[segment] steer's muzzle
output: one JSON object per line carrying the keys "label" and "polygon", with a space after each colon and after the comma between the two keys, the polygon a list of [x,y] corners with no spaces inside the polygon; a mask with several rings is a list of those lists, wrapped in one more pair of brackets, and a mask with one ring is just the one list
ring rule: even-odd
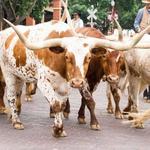
{"label": "steer's muzzle", "polygon": [[107,81],[110,83],[115,83],[119,82],[119,78],[118,75],[108,75],[107,77]]}
{"label": "steer's muzzle", "polygon": [[79,78],[75,78],[71,79],[70,83],[71,87],[76,88],[81,88],[83,86],[84,82],[84,80]]}

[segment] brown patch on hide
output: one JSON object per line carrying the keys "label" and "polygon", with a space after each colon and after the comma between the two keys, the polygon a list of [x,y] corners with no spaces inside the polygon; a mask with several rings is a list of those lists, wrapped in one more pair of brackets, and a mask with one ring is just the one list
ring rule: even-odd
{"label": "brown patch on hide", "polygon": [[[13,51],[13,56],[15,57],[16,61],[16,65],[17,67],[21,66],[25,66],[26,62],[26,48],[22,42],[21,42],[19,38],[15,45]],[[27,37],[29,33],[29,31],[27,31],[23,34]]]}
{"label": "brown patch on hide", "polygon": [[5,49],[7,49],[10,45],[13,38],[15,37],[16,33],[14,31],[7,39],[5,43]]}
{"label": "brown patch on hide", "polygon": [[53,31],[48,35],[47,39],[53,38],[57,38],[70,37],[74,36],[73,32],[71,31],[73,30],[67,30],[65,31],[60,32],[54,31]]}
{"label": "brown patch on hide", "polygon": [[55,101],[53,105],[52,106],[52,110],[55,114],[56,113],[63,111],[65,109],[66,103],[65,102],[61,104],[59,101]]}
{"label": "brown patch on hide", "polygon": [[76,32],[86,36],[97,38],[101,38],[101,39],[105,38],[105,37],[101,31],[95,28],[87,27],[81,27],[83,28],[78,28],[77,27]]}
{"label": "brown patch on hide", "polygon": [[134,66],[133,67],[129,66],[129,70],[131,74],[132,75],[136,77],[140,77],[140,74],[133,68]]}

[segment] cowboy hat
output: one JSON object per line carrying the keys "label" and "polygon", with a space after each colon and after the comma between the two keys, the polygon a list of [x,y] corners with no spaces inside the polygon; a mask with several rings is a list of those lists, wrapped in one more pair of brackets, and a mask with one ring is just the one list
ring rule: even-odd
{"label": "cowboy hat", "polygon": [[150,0],[142,0],[142,2],[146,4],[150,4]]}

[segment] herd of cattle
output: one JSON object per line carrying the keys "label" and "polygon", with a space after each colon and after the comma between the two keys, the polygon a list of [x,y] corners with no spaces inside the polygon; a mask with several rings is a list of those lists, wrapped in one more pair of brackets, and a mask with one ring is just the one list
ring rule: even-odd
{"label": "herd of cattle", "polygon": [[[97,120],[95,112],[95,103],[92,94],[101,80],[105,80],[107,83],[107,90],[108,104],[107,111],[110,113],[114,113],[116,118],[121,119],[123,118],[123,114],[119,107],[120,95],[127,87],[128,91],[128,105],[123,111],[133,117],[132,125],[138,128],[143,127],[143,122],[150,117],[150,112],[149,110],[144,113],[138,113],[139,100],[138,99],[139,94],[150,82],[150,42],[149,44],[150,36],[146,34],[150,27],[149,27],[132,37],[125,38],[120,33],[117,39],[104,35],[97,29],[89,27],[85,27],[74,30],[71,25],[71,24],[60,21],[52,21],[32,26],[15,26],[8,21],[5,20],[11,27],[0,32],[1,43],[0,44],[0,63],[1,67],[0,82],[0,111],[5,113],[5,106],[3,100],[5,84],[6,86],[6,95],[10,108],[12,125],[16,129],[25,129],[19,117],[21,110],[21,99],[20,99],[24,82],[26,82],[28,92],[27,93],[27,99],[30,99],[29,88],[33,89],[30,83],[38,85],[37,86],[49,103],[50,107],[50,116],[54,118],[53,135],[56,137],[60,137],[67,136],[63,126],[62,113],[67,119],[70,111],[69,96],[70,87],[74,88],[78,88],[82,97],[81,104],[78,114],[78,123],[85,124],[85,105],[89,110],[91,119],[90,124],[92,130],[99,130],[100,126]],[[115,102],[115,110],[113,110],[111,99],[113,98]],[[66,14],[68,14],[68,10],[65,8]]]}

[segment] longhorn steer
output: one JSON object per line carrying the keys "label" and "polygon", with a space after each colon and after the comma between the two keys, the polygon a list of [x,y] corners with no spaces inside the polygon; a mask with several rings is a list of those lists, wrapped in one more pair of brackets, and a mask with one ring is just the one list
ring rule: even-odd
{"label": "longhorn steer", "polygon": [[[107,86],[106,93],[108,101],[108,104],[107,109],[108,113],[113,113],[113,112],[115,113],[115,117],[118,119],[122,119],[123,117],[123,116],[120,110],[119,104],[120,98],[121,100],[121,95],[125,90],[128,86],[128,78],[126,70],[125,60],[124,55],[122,52],[111,52],[115,54],[114,56],[114,60],[113,62],[115,63],[108,63],[114,66],[116,67],[113,67],[115,69],[116,68],[116,72],[118,76],[118,80],[117,82],[113,82],[113,79],[111,83],[109,80],[109,78],[105,80],[107,80]],[[115,105],[115,112],[114,112],[112,104],[112,99],[114,99],[116,107]],[[110,62],[109,59],[108,62]]]}
{"label": "longhorn steer", "polygon": [[[128,104],[126,108],[123,110],[126,112],[132,112],[128,115],[134,119],[128,122],[131,122],[133,127],[139,128],[143,128],[144,127],[143,123],[150,118],[150,110],[147,110],[142,113],[137,114],[137,113],[139,110],[139,95],[150,83],[150,60],[149,62],[150,56],[150,45],[149,43],[150,39],[150,35],[146,34],[147,35],[144,35],[140,42],[133,48],[130,51],[126,52],[125,53],[125,58],[127,69],[128,78],[129,82],[129,95]],[[128,39],[125,40],[129,40],[129,37]]]}
{"label": "longhorn steer", "polygon": [[[91,94],[96,90],[97,84],[99,84],[101,80],[105,75],[105,80],[107,80],[109,84],[110,92],[109,90],[108,101],[108,106],[107,110],[112,113],[112,106],[110,98],[111,95],[109,94],[112,94],[114,98],[116,106],[115,111],[115,117],[118,118],[122,118],[122,114],[119,107],[120,96],[118,91],[118,87],[117,86],[120,79],[120,75],[122,75],[124,76],[125,71],[125,67],[124,58],[122,52],[117,51],[113,51],[108,49],[101,48],[99,46],[99,49],[101,49],[101,55],[99,55],[99,57],[92,56],[89,66],[86,76],[88,84],[87,88]],[[84,35],[102,39],[105,39],[105,36],[98,30],[93,28],[87,27],[83,27],[85,28],[77,29],[77,32]],[[86,98],[82,97],[82,102],[78,115],[78,119],[79,123],[85,123],[84,117],[85,118],[84,112],[85,104],[86,104],[85,99]],[[83,93],[81,90],[81,95],[83,95]],[[91,121],[94,120],[94,118],[92,118]],[[96,48],[95,51],[97,50]]]}
{"label": "longhorn steer", "polygon": [[[118,50],[122,49],[123,50],[132,48],[140,39],[146,31],[141,32],[138,36],[129,42],[125,44],[121,42],[113,42],[103,39],[99,39],[87,37],[74,36],[68,25],[64,23],[60,22],[50,22],[37,25],[30,27],[20,27],[20,29],[24,34],[20,32],[18,28],[9,22],[7,21],[13,28],[18,35],[21,40],[21,42],[18,38],[14,33],[8,37],[3,46],[1,53],[1,66],[6,83],[7,91],[7,97],[11,110],[13,127],[19,129],[23,129],[23,125],[20,120],[18,116],[16,106],[15,107],[16,96],[20,94],[23,81],[31,82],[36,80],[38,87],[47,99],[55,113],[54,126],[53,128],[54,132],[54,136],[66,136],[65,132],[63,128],[62,118],[61,117],[64,106],[66,100],[68,96],[68,88],[66,80],[69,82],[72,87],[76,88],[80,88],[84,87],[84,78],[88,68],[91,58],[91,54],[101,54],[101,49],[98,47],[106,48],[110,48]],[[88,105],[92,116],[95,115],[93,106]],[[95,126],[95,122],[91,122],[91,126]],[[4,30],[2,34],[6,34]],[[23,42],[25,46],[21,43]],[[96,126],[99,124],[97,122]]]}

